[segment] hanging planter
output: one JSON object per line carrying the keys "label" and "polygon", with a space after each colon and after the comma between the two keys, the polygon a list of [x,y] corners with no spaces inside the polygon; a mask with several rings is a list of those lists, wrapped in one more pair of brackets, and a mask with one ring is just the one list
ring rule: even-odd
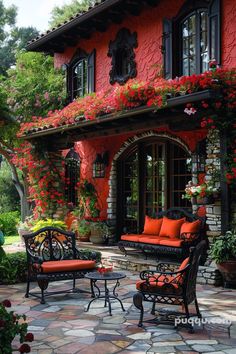
{"label": "hanging planter", "polygon": [[201,205],[212,204],[214,203],[214,199],[213,195],[209,195],[209,196],[202,197],[198,196],[200,197],[196,197],[196,204]]}

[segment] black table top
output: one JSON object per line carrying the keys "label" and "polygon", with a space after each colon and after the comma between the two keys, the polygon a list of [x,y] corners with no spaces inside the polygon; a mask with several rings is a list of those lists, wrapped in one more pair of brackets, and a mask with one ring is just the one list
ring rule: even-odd
{"label": "black table top", "polygon": [[125,278],[127,276],[123,273],[115,272],[109,271],[111,272],[100,273],[97,271],[93,272],[86,273],[84,277],[93,280],[117,280]]}

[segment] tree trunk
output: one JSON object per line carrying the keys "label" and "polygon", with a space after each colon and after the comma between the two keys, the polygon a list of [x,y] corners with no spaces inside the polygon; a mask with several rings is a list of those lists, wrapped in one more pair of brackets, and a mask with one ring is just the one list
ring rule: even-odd
{"label": "tree trunk", "polygon": [[[4,156],[8,163],[11,169],[12,175],[12,180],[18,193],[20,198],[21,212],[21,221],[25,222],[25,218],[31,214],[30,208],[30,204],[27,199],[27,187],[25,183],[22,184],[20,181],[17,170],[15,166],[12,162],[11,160],[12,158],[10,154],[12,152],[8,151],[2,147],[0,147],[0,154]],[[26,178],[23,179],[26,180]]]}

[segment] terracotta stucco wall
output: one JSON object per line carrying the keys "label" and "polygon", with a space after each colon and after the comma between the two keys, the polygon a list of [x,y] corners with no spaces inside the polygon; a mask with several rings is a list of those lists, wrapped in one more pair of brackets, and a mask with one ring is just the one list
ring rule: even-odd
{"label": "terracotta stucco wall", "polygon": [[[137,80],[148,80],[153,78],[160,69],[162,64],[162,57],[160,48],[161,44],[162,30],[162,20],[164,17],[171,18],[175,16],[184,2],[184,0],[172,0],[170,1],[161,1],[158,7],[154,8],[147,8],[139,17],[127,16],[126,20],[120,25],[110,25],[109,30],[104,33],[94,33],[90,40],[85,40],[80,42],[77,47],[67,49],[65,53],[55,55],[55,66],[59,67],[64,63],[68,63],[77,49],[75,48],[80,48],[89,53],[96,47],[96,91],[103,90],[110,88],[109,79],[109,73],[111,66],[111,59],[107,55],[109,41],[114,39],[119,29],[124,27],[128,28],[132,32],[136,31],[138,34],[138,47],[135,51],[137,66]],[[114,156],[126,140],[135,134],[129,134],[85,141],[76,143],[76,149],[81,158],[81,179],[88,178],[96,187],[99,197],[99,202],[101,210],[101,216],[106,217],[107,205],[107,200],[109,188],[108,183],[111,165]],[[221,43],[222,53],[222,65],[225,67],[231,67],[236,66],[236,0],[222,0],[222,39]],[[110,163],[106,170],[106,177],[101,179],[92,179],[92,164],[95,159],[97,153],[102,153],[109,150]],[[197,141],[203,138],[204,132],[197,131],[193,132],[169,133],[180,138],[186,143],[190,150],[194,150]],[[169,131],[163,127],[162,131]]]}
{"label": "terracotta stucco wall", "polygon": [[[80,48],[89,53],[96,47],[96,91],[106,89],[110,87],[109,80],[109,73],[111,65],[111,59],[107,55],[109,41],[115,39],[116,34],[120,28],[126,27],[132,32],[136,31],[138,34],[138,47],[135,51],[137,66],[137,80],[148,80],[154,77],[161,67],[162,63],[162,55],[160,50],[162,33],[162,18],[171,18],[175,16],[184,2],[183,0],[173,0],[169,1],[161,1],[158,7],[152,8],[147,8],[139,17],[131,16],[127,16],[126,20],[121,25],[111,25],[106,33],[94,33],[90,40],[86,40],[80,41],[76,47],[69,48],[62,54],[55,54],[55,66],[59,67],[64,63],[68,63],[77,49]],[[236,15],[236,0],[222,0],[222,10],[221,23],[222,27],[221,46],[221,64],[225,67],[231,67],[236,66],[236,25],[235,21]]]}

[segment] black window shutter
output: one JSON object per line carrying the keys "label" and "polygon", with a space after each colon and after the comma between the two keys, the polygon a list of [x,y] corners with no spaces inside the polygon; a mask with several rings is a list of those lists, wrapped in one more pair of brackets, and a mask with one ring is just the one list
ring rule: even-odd
{"label": "black window shutter", "polygon": [[172,21],[168,19],[164,19],[163,22],[163,27],[162,46],[163,61],[164,71],[164,78],[167,79],[171,79],[172,77]]}
{"label": "black window shutter", "polygon": [[217,64],[220,64],[221,59],[220,56],[220,41],[221,43],[220,32],[221,28],[220,27],[220,0],[213,0],[210,5],[209,8],[209,60],[216,60]]}
{"label": "black window shutter", "polygon": [[88,59],[88,93],[95,92],[95,50],[94,50],[89,54]]}

